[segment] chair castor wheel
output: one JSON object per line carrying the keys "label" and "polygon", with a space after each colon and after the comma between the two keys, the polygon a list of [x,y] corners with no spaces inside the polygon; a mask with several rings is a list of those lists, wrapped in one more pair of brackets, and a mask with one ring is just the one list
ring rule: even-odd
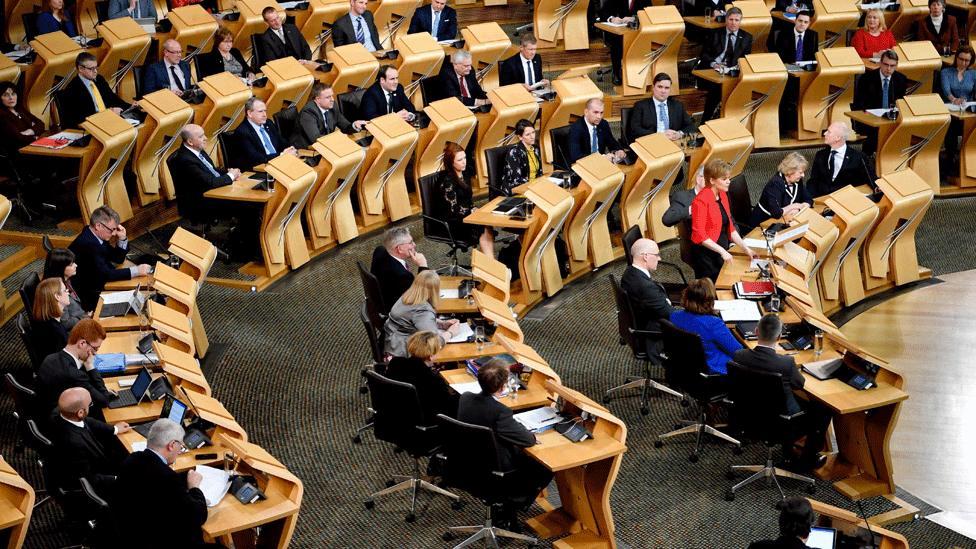
{"label": "chair castor wheel", "polygon": [[816,485],[814,484],[812,484],[808,486],[807,485],[806,492],[811,495],[816,493]]}
{"label": "chair castor wheel", "polygon": [[660,448],[663,446],[663,442],[659,440],[655,440],[653,444],[655,448]]}
{"label": "chair castor wheel", "polygon": [[405,522],[409,523],[413,523],[416,519],[416,515],[414,513],[410,513],[405,516]]}
{"label": "chair castor wheel", "polygon": [[385,487],[388,488],[389,488],[395,485],[396,484],[394,480],[392,479],[388,479],[385,483]]}
{"label": "chair castor wheel", "polygon": [[688,459],[692,463],[697,463],[699,459],[699,458],[698,454],[691,454]]}
{"label": "chair castor wheel", "polygon": [[743,454],[743,450],[741,446],[742,445],[735,445],[732,450],[734,455],[741,455]]}
{"label": "chair castor wheel", "polygon": [[734,480],[735,476],[734,472],[730,471],[727,471],[725,474],[727,480]]}
{"label": "chair castor wheel", "polygon": [[362,442],[362,440],[361,435],[357,434],[352,438],[352,442],[355,444],[361,444]]}
{"label": "chair castor wheel", "polygon": [[725,496],[725,500],[728,501],[734,501],[735,497],[735,496],[734,492],[730,489],[726,491]]}
{"label": "chair castor wheel", "polygon": [[375,502],[372,500],[368,500],[364,501],[364,507],[368,510],[370,510],[374,508]]}
{"label": "chair castor wheel", "polygon": [[641,415],[645,416],[649,415],[650,409],[649,411],[649,407],[641,407],[640,410]]}
{"label": "chair castor wheel", "polygon": [[464,507],[464,502],[459,500],[451,502],[451,508],[454,510],[462,510]]}
{"label": "chair castor wheel", "polygon": [[442,536],[443,541],[449,541],[453,540],[455,536],[452,532],[448,531],[449,532],[445,532]]}

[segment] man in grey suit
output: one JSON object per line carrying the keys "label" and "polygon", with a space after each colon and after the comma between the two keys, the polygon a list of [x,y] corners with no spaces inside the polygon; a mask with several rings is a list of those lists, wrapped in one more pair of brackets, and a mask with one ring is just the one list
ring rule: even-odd
{"label": "man in grey suit", "polygon": [[362,44],[368,51],[372,52],[384,49],[381,43],[378,31],[375,25],[373,15],[367,8],[367,0],[350,0],[350,12],[335,21],[332,34],[333,44],[337,47],[358,42]]}
{"label": "man in grey suit", "polygon": [[304,106],[299,115],[298,126],[292,138],[292,144],[298,148],[307,148],[320,137],[334,132],[337,128],[344,133],[351,133],[362,130],[366,123],[365,119],[349,122],[335,107],[335,93],[331,85],[317,82],[312,87],[309,101]]}
{"label": "man in grey suit", "polygon": [[108,8],[108,18],[113,19],[125,17],[131,17],[134,19],[156,19],[157,15],[153,0],[110,0]]}

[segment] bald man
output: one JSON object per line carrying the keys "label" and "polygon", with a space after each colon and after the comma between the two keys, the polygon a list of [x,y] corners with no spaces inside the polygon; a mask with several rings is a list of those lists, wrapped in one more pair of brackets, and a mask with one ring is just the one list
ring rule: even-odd
{"label": "bald man", "polygon": [[163,89],[168,89],[178,96],[183,96],[186,90],[192,87],[190,67],[188,63],[183,60],[183,50],[181,44],[172,38],[162,44],[160,52],[161,60],[146,67],[143,79],[142,96]]}
{"label": "bald man", "polygon": [[825,196],[847,185],[857,186],[867,184],[874,187],[876,178],[873,167],[873,162],[869,161],[863,153],[848,146],[847,141],[851,131],[845,122],[835,122],[828,127],[824,134],[824,142],[827,147],[816,152],[811,167],[807,189],[811,197]]}
{"label": "bald man", "polygon": [[188,124],[179,132],[183,143],[167,160],[177,196],[177,204],[180,215],[192,221],[204,221],[208,215],[206,203],[203,194],[208,190],[230,184],[239,178],[241,171],[235,168],[227,169],[217,167],[206,151],[208,139],[200,125]]}
{"label": "bald man", "polygon": [[78,489],[78,478],[85,477],[96,486],[112,481],[125,456],[125,452],[115,435],[129,431],[129,425],[123,421],[114,425],[89,417],[88,412],[92,402],[91,394],[84,388],[75,387],[64,390],[60,395],[57,408],[52,415],[49,426],[44,432],[50,436],[55,448],[54,455],[59,464],[54,469],[60,473],[59,486],[69,490]]}
{"label": "bald man", "polygon": [[585,105],[583,116],[570,125],[568,140],[567,161],[570,167],[579,159],[594,153],[601,153],[610,161],[616,163],[625,163],[627,157],[624,149],[613,135],[609,124],[604,118],[604,103],[601,99],[591,98]]}
{"label": "bald man", "polygon": [[[655,331],[660,329],[658,321],[662,319],[669,319],[674,310],[663,286],[654,280],[651,273],[656,270],[661,257],[658,245],[652,240],[643,238],[636,241],[631,247],[632,263],[626,269],[621,278],[621,288],[628,294],[634,313],[636,326],[640,329]],[[648,341],[648,356],[656,356],[659,351],[658,342]]]}

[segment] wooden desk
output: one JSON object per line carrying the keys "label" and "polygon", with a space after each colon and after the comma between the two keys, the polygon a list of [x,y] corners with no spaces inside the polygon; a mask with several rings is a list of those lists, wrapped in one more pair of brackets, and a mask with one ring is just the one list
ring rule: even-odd
{"label": "wooden desk", "polygon": [[[475,314],[479,311],[477,305],[466,298],[440,298],[436,312],[440,314],[459,314],[466,315]],[[462,281],[471,279],[469,277],[455,276],[440,276],[441,289],[456,289]]]}
{"label": "wooden desk", "polygon": [[[148,323],[148,319],[143,316],[134,314],[130,311],[126,315],[111,317],[100,317],[103,304],[104,294],[109,292],[104,292],[99,297],[97,304],[92,316],[108,332],[139,330],[142,326],[144,330]],[[148,298],[149,292],[140,292],[144,298]]]}
{"label": "wooden desk", "polygon": [[524,219],[510,217],[505,215],[494,214],[492,210],[508,197],[496,197],[474,211],[463,219],[465,223],[470,224],[511,229],[517,229],[524,230],[530,227],[534,221],[532,215]]}
{"label": "wooden desk", "polygon": [[720,85],[721,91],[721,113],[723,117],[725,116],[726,102],[740,79],[739,77],[734,77],[721,74],[713,68],[706,68],[704,69],[693,69],[692,75],[712,83]]}
{"label": "wooden desk", "polygon": [[707,22],[705,16],[684,16],[683,19],[686,23],[700,29],[709,30],[714,30],[726,27],[724,22],[717,22],[711,19]]}
{"label": "wooden desk", "polygon": [[505,351],[500,345],[492,341],[487,341],[479,351],[476,343],[449,343],[445,345],[441,351],[432,357],[433,363],[440,363],[459,362],[464,360],[504,353]]}
{"label": "wooden desk", "polygon": [[[518,391],[515,398],[509,396],[497,400],[514,411],[526,410],[551,404],[548,392],[542,384],[527,384],[527,389]],[[450,370],[442,370],[439,375],[449,384],[453,384],[477,382],[477,378],[470,373],[465,366]],[[501,353],[506,350],[496,346],[496,351]]]}
{"label": "wooden desk", "polygon": [[870,528],[871,536],[880,542],[879,547],[883,549],[908,549],[909,545],[904,536],[881,527],[876,523],[874,517],[866,521],[855,513],[808,498],[813,509],[819,516],[815,524],[819,526],[830,527],[850,535],[855,535],[862,532],[867,535],[867,529]]}
{"label": "wooden desk", "polygon": [[3,496],[0,500],[0,529],[10,531],[7,535],[7,549],[17,549],[23,545],[28,529],[35,499],[35,494],[33,488],[0,456],[0,484],[3,488]]}
{"label": "wooden desk", "polygon": [[[595,26],[609,33],[622,36],[623,44],[623,58],[622,62],[623,82],[623,95],[644,95],[651,84],[654,75],[661,72],[673,75],[678,74],[677,58],[685,28],[681,15],[676,6],[651,6],[638,11],[636,17],[639,23],[638,28],[632,29],[628,27],[598,23]],[[679,90],[675,88],[672,93],[677,94]]]}

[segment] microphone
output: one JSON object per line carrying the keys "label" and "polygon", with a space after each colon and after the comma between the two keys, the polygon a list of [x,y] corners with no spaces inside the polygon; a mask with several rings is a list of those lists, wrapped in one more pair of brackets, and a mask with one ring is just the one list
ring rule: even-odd
{"label": "microphone", "polygon": [[870,523],[865,513],[864,514],[863,506],[860,500],[855,500],[858,508],[858,516],[863,520],[867,530],[870,536],[870,547],[877,547],[876,535],[871,528]]}
{"label": "microphone", "polygon": [[876,183],[871,176],[871,173],[865,161],[865,155],[862,153],[860,156],[860,160],[865,173],[865,177],[872,189],[872,190],[877,191]]}

